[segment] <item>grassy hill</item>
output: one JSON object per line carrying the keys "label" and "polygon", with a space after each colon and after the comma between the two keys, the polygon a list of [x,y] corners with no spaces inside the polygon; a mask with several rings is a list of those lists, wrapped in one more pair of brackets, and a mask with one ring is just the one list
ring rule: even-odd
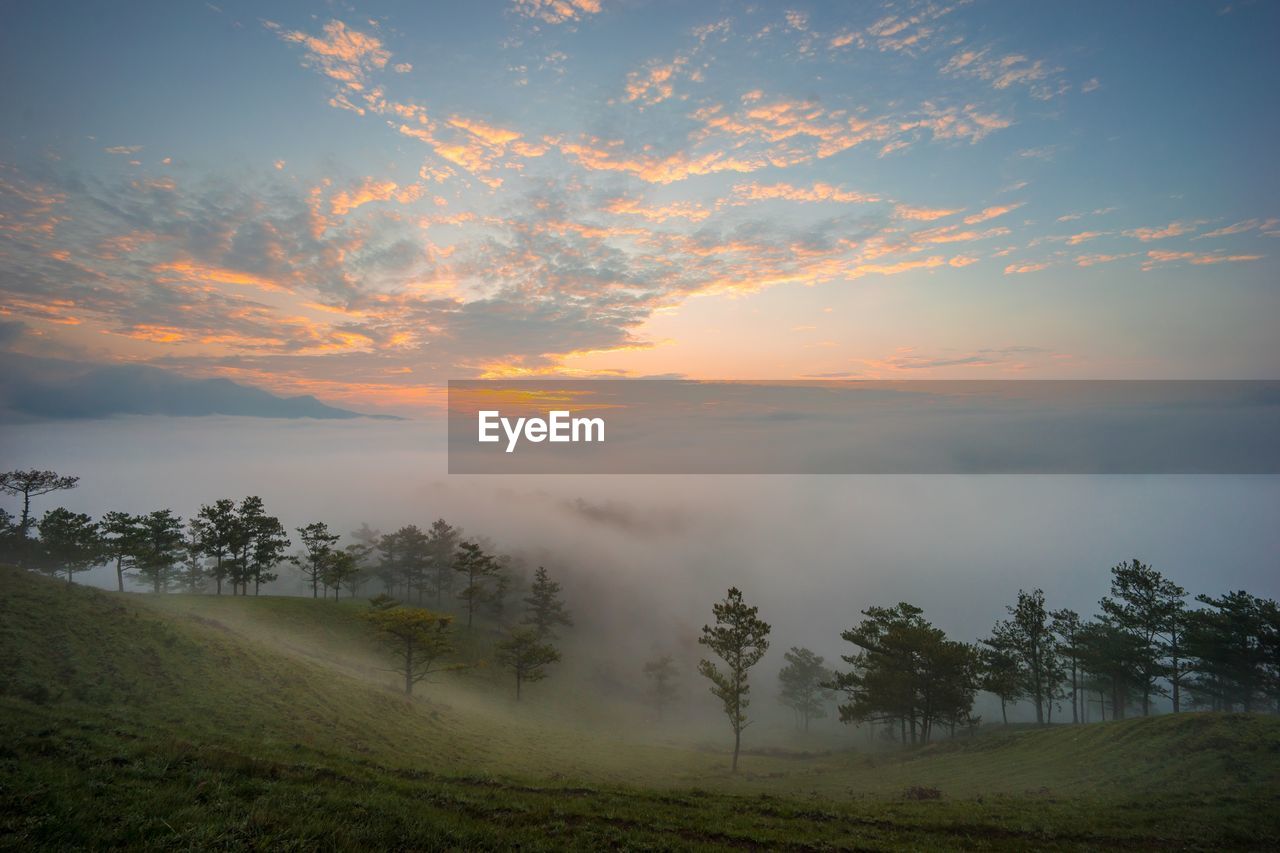
{"label": "grassy hill", "polygon": [[[730,776],[723,752],[688,747],[630,724],[606,726],[565,709],[585,704],[585,684],[547,681],[534,701],[514,706],[497,671],[479,670],[429,686],[412,701],[395,692],[378,648],[357,615],[362,605],[299,599],[121,595],[61,584],[0,567],[0,846],[15,849],[121,846],[164,848],[506,848],[721,848],[766,844],[795,849],[1276,848],[1280,842],[1280,722],[1270,717],[1192,714],[1074,727],[996,731],[898,754],[869,755],[850,749],[814,755],[773,750],[744,757],[744,773]],[[483,658],[493,637],[481,629],[462,639],[464,656]],[[940,799],[916,801],[904,795],[912,787],[938,789]]]}

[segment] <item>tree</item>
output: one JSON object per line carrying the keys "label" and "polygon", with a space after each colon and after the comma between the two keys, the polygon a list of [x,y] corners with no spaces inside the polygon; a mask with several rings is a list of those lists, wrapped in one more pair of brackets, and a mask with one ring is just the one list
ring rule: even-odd
{"label": "tree", "polygon": [[374,546],[378,553],[378,561],[376,571],[378,578],[383,582],[384,594],[389,595],[395,595],[402,575],[399,531],[388,534],[379,534]]}
{"label": "tree", "polygon": [[642,669],[643,674],[650,683],[650,700],[656,709],[658,718],[662,719],[664,710],[675,698],[678,692],[676,685],[679,672],[671,655],[663,654],[645,663]]}
{"label": "tree", "polygon": [[430,571],[428,579],[434,599],[438,605],[442,604],[446,594],[452,591],[455,575],[453,563],[454,555],[461,533],[459,529],[448,524],[444,519],[440,518],[433,522],[428,532],[428,550]]}
{"label": "tree", "polygon": [[411,695],[415,684],[425,680],[431,674],[452,669],[458,669],[458,665],[443,665],[440,660],[454,651],[452,643],[452,615],[433,613],[423,609],[394,606],[388,607],[373,607],[362,616],[374,626],[387,644],[398,661],[396,671],[403,675],[405,695]]}
{"label": "tree", "polygon": [[1034,703],[1037,723],[1046,723],[1046,706],[1052,699],[1060,675],[1056,649],[1042,590],[1037,589],[1029,593],[1019,589],[1016,605],[1006,607],[1012,618],[997,624],[995,631],[1003,632],[1008,646],[1019,658],[1026,680],[1026,692]]}
{"label": "tree", "polygon": [[711,691],[721,702],[734,734],[732,771],[737,772],[742,730],[750,723],[745,713],[749,703],[748,671],[767,653],[770,626],[758,618],[758,608],[745,605],[740,589],[730,588],[724,601],[713,605],[714,626],[704,625],[698,643],[706,646],[724,661],[725,667],[723,671],[710,660],[702,659],[698,667],[700,673],[712,682]]}
{"label": "tree", "polygon": [[[1139,639],[1104,617],[1083,624],[1076,633],[1076,651],[1081,670],[1090,677],[1082,680],[1082,690],[1086,685],[1099,694],[1100,717],[1105,721],[1108,696],[1111,704],[1113,719],[1123,719],[1128,706],[1131,691],[1141,678],[1141,663],[1143,655]],[[1082,708],[1087,708],[1087,704],[1082,702]]]}
{"label": "tree", "polygon": [[864,620],[841,635],[860,650],[854,654],[841,656],[853,669],[835,674],[829,686],[843,691],[848,701],[839,707],[841,721],[849,723],[882,721],[897,726],[901,743],[929,742],[935,723],[952,727],[973,722],[970,715],[978,678],[978,655],[973,646],[948,639],[943,632],[924,619],[921,609],[903,601],[891,608],[871,607],[863,611]]}
{"label": "tree", "polygon": [[991,637],[980,641],[982,647],[979,654],[981,665],[979,687],[997,696],[1000,701],[1003,723],[1007,725],[1007,705],[1024,697],[1026,681],[1025,673],[1009,632],[1003,623],[998,623]]}
{"label": "tree", "polygon": [[22,537],[28,537],[32,521],[30,511],[31,499],[57,491],[73,489],[77,486],[80,477],[60,475],[53,471],[32,469],[30,470],[17,470],[0,473],[0,493],[22,497],[22,508],[18,524],[18,529]]}
{"label": "tree", "polygon": [[802,724],[803,730],[808,733],[810,719],[826,717],[826,703],[833,697],[833,692],[824,686],[834,675],[825,665],[823,657],[804,647],[793,647],[783,655],[787,664],[778,672],[781,686],[780,701],[796,713],[798,722]]}
{"label": "tree", "polygon": [[407,525],[396,532],[399,559],[397,567],[399,576],[404,585],[406,599],[411,599],[416,592],[418,602],[421,603],[428,583],[428,570],[430,566],[430,544],[427,534],[415,525]]}
{"label": "tree", "polygon": [[520,701],[522,683],[542,680],[547,676],[546,667],[560,660],[561,656],[558,650],[550,644],[542,641],[533,628],[519,626],[512,629],[507,637],[497,645],[497,659],[514,674],[516,690],[516,700]]}
{"label": "tree", "polygon": [[333,546],[341,537],[337,534],[332,533],[324,522],[316,522],[296,529],[300,537],[304,553],[289,558],[311,582],[313,598],[318,597],[319,585],[334,552]]}
{"label": "tree", "polygon": [[168,509],[154,511],[140,517],[138,548],[134,561],[137,572],[145,582],[149,582],[157,594],[163,591],[172,579],[174,567],[182,558],[184,543],[182,520]]}
{"label": "tree", "polygon": [[1080,709],[1080,684],[1079,659],[1076,636],[1081,625],[1079,614],[1072,610],[1064,608],[1051,613],[1051,627],[1057,640],[1060,652],[1068,661],[1071,688],[1070,695],[1072,706],[1072,723],[1079,723],[1083,715]]}
{"label": "tree", "polygon": [[254,583],[255,595],[259,593],[261,584],[276,580],[276,575],[270,570],[281,561],[290,541],[279,519],[266,514],[264,504],[260,497],[250,496],[243,499],[236,512],[236,520],[233,527],[231,577],[233,584],[239,587],[242,595],[247,595],[249,581]]}
{"label": "tree", "polygon": [[484,601],[488,592],[488,584],[499,574],[499,566],[496,560],[484,551],[478,543],[466,540],[460,544],[453,563],[454,569],[464,577],[465,585],[458,595],[466,604],[468,629],[472,628],[474,613],[477,606]]}
{"label": "tree", "polygon": [[189,593],[198,593],[203,591],[206,577],[206,570],[202,560],[204,553],[199,524],[196,519],[192,519],[188,522],[182,555],[182,569],[176,579],[182,590]]}
{"label": "tree", "polygon": [[46,512],[38,523],[40,566],[51,574],[65,573],[68,586],[72,583],[73,574],[86,570],[99,563],[102,557],[103,550],[97,524],[86,514],[78,513],[60,507]]}
{"label": "tree", "polygon": [[1216,710],[1253,712],[1266,700],[1268,692],[1275,696],[1274,623],[1275,602],[1267,601],[1240,590],[1217,597],[1201,595],[1196,599],[1207,607],[1189,613],[1186,645],[1189,655],[1194,657],[1197,674],[1191,688],[1197,704]]}
{"label": "tree", "polygon": [[124,592],[124,576],[126,571],[133,568],[141,533],[141,517],[124,512],[118,511],[110,511],[103,515],[100,524],[100,532],[103,538],[104,556],[113,561],[117,577],[118,591]]}
{"label": "tree", "polygon": [[524,598],[526,609],[524,623],[531,626],[540,640],[554,638],[556,626],[572,627],[573,623],[572,619],[560,597],[561,585],[557,582],[551,581],[545,568],[539,566],[535,573],[535,578],[528,596]]}
{"label": "tree", "polygon": [[0,507],[0,561],[20,563],[22,547],[24,539],[13,516],[6,510]]}
{"label": "tree", "polygon": [[1130,633],[1140,641],[1142,653],[1140,668],[1143,715],[1150,714],[1152,695],[1166,692],[1157,685],[1157,679],[1168,673],[1162,659],[1183,607],[1186,591],[1153,568],[1136,559],[1112,567],[1111,596],[1103,598],[1100,603],[1103,613],[1119,628]]}
{"label": "tree", "polygon": [[214,504],[201,506],[196,518],[203,553],[214,560],[214,565],[210,567],[209,574],[215,581],[217,594],[221,595],[223,582],[230,575],[228,561],[234,560],[234,553],[238,542],[244,538],[235,504],[231,499],[218,499]]}
{"label": "tree", "polygon": [[[350,568],[344,567],[342,578],[347,584],[351,597],[355,597],[360,586],[369,578],[371,570],[370,546],[362,542],[354,542],[346,546],[343,553],[351,559]],[[337,591],[335,586],[335,596]]]}
{"label": "tree", "polygon": [[363,546],[353,544],[340,551],[334,551],[330,553],[323,572],[322,581],[328,587],[332,587],[335,591],[335,601],[340,600],[340,590],[345,582],[353,589],[352,581],[360,575],[359,558],[360,550]]}

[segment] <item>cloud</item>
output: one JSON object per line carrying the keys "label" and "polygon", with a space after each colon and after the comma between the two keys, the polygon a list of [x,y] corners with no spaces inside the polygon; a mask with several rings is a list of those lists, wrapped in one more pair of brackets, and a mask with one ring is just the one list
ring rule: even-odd
{"label": "cloud", "polygon": [[341,87],[357,92],[365,91],[372,73],[385,67],[392,56],[377,37],[347,27],[344,22],[334,19],[324,24],[322,36],[313,36],[301,31],[283,29],[278,23],[267,21],[264,25],[285,41],[301,45],[305,49],[304,63],[319,70]]}
{"label": "cloud", "polygon": [[987,221],[1004,215],[1024,205],[1020,202],[1012,204],[988,207],[977,213],[969,215],[962,220],[964,224],[971,225]]}
{"label": "cloud", "polygon": [[222,378],[194,379],[146,365],[105,365],[37,358],[0,352],[0,411],[35,418],[68,419],[99,418],[122,415],[161,415],[182,417],[224,415],[272,418],[345,419],[363,417],[360,413],[327,405],[308,395],[281,397]]}
{"label": "cloud", "polygon": [[882,201],[880,197],[856,191],[843,189],[837,186],[819,181],[807,187],[784,183],[764,184],[750,182],[735,185],[733,191],[736,198],[749,201],[755,201],[777,199],[800,202],[869,203]]}
{"label": "cloud", "polygon": [[1192,232],[1202,223],[1198,221],[1192,222],[1182,222],[1176,221],[1160,227],[1143,227],[1129,230],[1122,232],[1127,236],[1146,242],[1160,240],[1183,235]]}
{"label": "cloud", "polygon": [[651,222],[661,223],[674,219],[681,219],[693,222],[703,221],[711,215],[711,211],[697,203],[678,202],[657,206],[647,206],[637,199],[622,197],[608,200],[601,208],[606,212],[619,215],[636,216]]}
{"label": "cloud", "polygon": [[1062,69],[1047,65],[1043,60],[1032,60],[1021,54],[996,55],[990,47],[976,50],[967,49],[956,54],[940,69],[942,74],[974,78],[989,82],[995,90],[1004,90],[1015,86],[1026,88],[1033,98],[1048,100],[1067,91],[1068,85],[1060,76]]}
{"label": "cloud", "polygon": [[1084,231],[1068,236],[1066,240],[1067,245],[1074,246],[1084,242],[1092,240],[1106,235],[1110,232],[1094,231]]}
{"label": "cloud", "polygon": [[1119,254],[1102,254],[1082,255],[1075,258],[1076,265],[1080,267],[1088,267],[1100,264],[1108,263],[1130,257],[1134,257],[1136,253],[1123,253]]}
{"label": "cloud", "polygon": [[116,155],[126,155],[135,154],[143,150],[143,146],[139,145],[130,145],[126,146],[112,146],[104,149],[105,153]]}
{"label": "cloud", "polygon": [[1027,362],[1041,356],[1050,355],[1050,350],[1032,346],[1018,345],[1014,346],[987,348],[961,352],[947,351],[931,354],[921,354],[913,347],[904,347],[887,356],[877,359],[869,359],[862,362],[874,373],[893,373],[907,371],[931,370],[960,367],[965,368],[985,368],[998,367],[1008,371],[1021,371],[1027,367]]}
{"label": "cloud", "polygon": [[363,205],[372,202],[393,200],[402,204],[407,204],[422,198],[424,187],[420,184],[413,184],[402,187],[393,181],[378,181],[372,178],[366,178],[353,188],[335,193],[330,199],[330,208],[333,215],[342,216]]}
{"label": "cloud", "polygon": [[1026,262],[1022,263],[1015,263],[1007,265],[1004,269],[1004,275],[1020,274],[1024,274],[1042,271],[1051,265],[1047,262]]}
{"label": "cloud", "polygon": [[1280,219],[1274,218],[1263,219],[1255,218],[1242,221],[1198,235],[1195,239],[1204,239],[1235,235],[1255,230],[1266,232],[1274,230],[1280,223]]}
{"label": "cloud", "polygon": [[897,204],[894,208],[894,214],[896,218],[913,221],[931,221],[947,217],[962,212],[962,209],[913,207],[905,204]]}
{"label": "cloud", "polygon": [[597,14],[601,11],[601,0],[513,0],[511,8],[519,15],[551,24],[558,24],[579,20],[587,16]]}
{"label": "cloud", "polygon": [[1224,263],[1254,262],[1262,259],[1263,255],[1247,254],[1199,253],[1187,251],[1152,250],[1147,252],[1147,259],[1142,266],[1143,271],[1149,271],[1161,265],[1180,263],[1187,263],[1193,265],[1213,265]]}

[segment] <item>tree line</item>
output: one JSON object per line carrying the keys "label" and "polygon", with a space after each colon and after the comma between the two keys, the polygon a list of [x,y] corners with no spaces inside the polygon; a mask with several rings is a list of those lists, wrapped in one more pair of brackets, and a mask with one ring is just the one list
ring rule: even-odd
{"label": "tree line", "polygon": [[[950,736],[981,724],[973,712],[976,695],[984,691],[998,698],[1004,723],[1013,704],[1029,703],[1038,723],[1076,723],[1152,714],[1157,698],[1169,698],[1173,712],[1194,709],[1280,712],[1280,606],[1243,590],[1197,597],[1137,558],[1112,566],[1109,592],[1088,619],[1068,608],[1051,609],[1042,590],[1020,591],[987,636],[971,643],[950,638],[911,603],[867,607],[840,638],[852,647],[837,669],[806,647],[791,647],[778,674],[779,697],[805,729],[834,703],[841,723],[870,725],[903,744],[929,743],[940,731]],[[345,547],[323,521],[296,528],[301,550],[286,556],[292,539],[256,496],[204,504],[186,524],[168,508],[138,515],[114,511],[97,519],[59,507],[34,517],[31,500],[77,486],[78,478],[35,470],[0,473],[0,491],[23,500],[19,517],[0,509],[0,558],[68,579],[92,566],[113,565],[121,591],[128,573],[158,592],[174,587],[245,595],[276,579],[276,569],[288,562],[309,582],[314,597],[349,594],[375,579],[383,586],[365,615],[391,647],[407,693],[431,674],[451,667],[453,615],[440,609],[454,602],[470,628],[479,612],[503,622],[508,607],[519,603],[522,615],[495,648],[495,656],[513,675],[517,699],[525,683],[542,679],[561,655],[554,645],[557,628],[573,624],[556,583],[541,566],[522,599],[511,559],[441,519],[425,530],[411,524],[386,535],[365,524]],[[767,654],[771,629],[732,587],[697,640],[720,660],[701,659],[697,671],[709,681],[733,732],[735,769],[750,702],[750,671]],[[679,672],[671,655],[660,655],[642,665],[658,713],[677,696]]]}
{"label": "tree line", "polygon": [[[301,574],[315,597],[354,597],[361,586],[376,578],[384,591],[372,598],[364,617],[386,643],[407,692],[434,673],[462,667],[449,659],[454,652],[453,613],[416,608],[429,598],[438,609],[454,603],[462,609],[468,629],[479,612],[501,621],[520,590],[512,558],[494,553],[481,539],[464,540],[461,530],[440,518],[425,531],[411,524],[386,535],[365,525],[351,534],[353,542],[339,548],[341,536],[319,521],[296,528],[299,550],[289,556],[292,539],[278,518],[267,513],[262,498],[222,499],[203,505],[186,523],[169,508],[138,514],[110,510],[99,519],[58,506],[37,519],[31,510],[32,499],[77,487],[79,478],[41,469],[0,473],[0,492],[22,498],[22,512],[17,518],[0,508],[0,560],[72,581],[75,574],[106,564],[115,568],[118,590],[124,592],[126,577],[140,580],[156,594],[171,590],[239,595],[259,594],[262,586],[278,579],[277,569],[288,564]],[[513,674],[517,701],[525,684],[543,679],[561,654],[554,644],[557,630],[573,623],[561,595],[562,587],[540,566],[520,603],[522,615],[495,646],[495,658]]]}
{"label": "tree line", "polygon": [[[1087,620],[1071,609],[1050,610],[1042,590],[1020,591],[987,637],[972,644],[952,639],[926,619],[921,608],[902,602],[890,607],[873,606],[861,611],[862,619],[840,635],[853,649],[840,657],[848,668],[828,669],[822,657],[803,647],[792,647],[779,674],[780,698],[807,730],[809,719],[825,716],[827,704],[839,694],[838,715],[843,723],[880,725],[883,733],[904,744],[928,743],[940,729],[952,736],[982,723],[972,710],[979,690],[998,697],[1004,724],[1009,704],[1029,701],[1040,724],[1052,723],[1054,712],[1069,706],[1071,724],[1123,718],[1131,712],[1151,715],[1156,697],[1169,697],[1173,713],[1191,709],[1280,713],[1280,609],[1275,601],[1237,590],[1220,596],[1198,595],[1192,608],[1186,590],[1137,558],[1112,566],[1109,594],[1100,599],[1098,614]],[[734,736],[735,768],[751,690],[747,673],[767,652],[770,628],[732,587],[723,601],[713,606],[715,626],[704,626],[700,641],[721,657],[721,665],[703,659],[698,667],[723,707]],[[645,665],[646,676],[671,680],[664,660]]]}

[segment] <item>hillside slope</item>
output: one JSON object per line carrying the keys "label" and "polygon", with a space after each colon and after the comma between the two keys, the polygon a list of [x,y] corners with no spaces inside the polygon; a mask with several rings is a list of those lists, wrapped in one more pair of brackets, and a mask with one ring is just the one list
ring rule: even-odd
{"label": "hillside slope", "polygon": [[[726,774],[722,755],[614,738],[488,706],[466,683],[432,686],[431,698],[408,700],[387,688],[354,606],[294,599],[265,602],[120,595],[60,584],[0,567],[0,844],[14,849],[128,846],[161,847],[502,847],[517,843],[533,848],[629,846],[710,848],[770,843],[797,849],[1166,847],[1273,847],[1280,843],[1280,721],[1262,717],[1194,715],[988,735],[891,757],[841,753],[817,757],[749,756],[739,778]],[[915,803],[902,795],[910,785],[937,787],[942,799]]]}

